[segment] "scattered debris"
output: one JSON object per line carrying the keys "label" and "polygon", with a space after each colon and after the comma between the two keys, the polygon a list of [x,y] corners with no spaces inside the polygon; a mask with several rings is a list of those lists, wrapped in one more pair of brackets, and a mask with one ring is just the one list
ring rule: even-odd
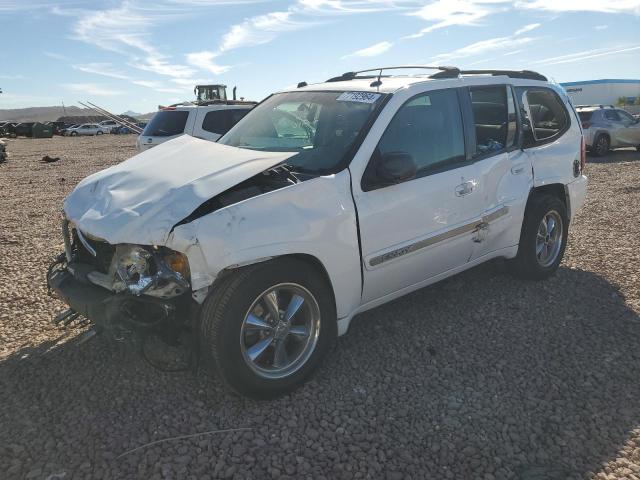
{"label": "scattered debris", "polygon": [[52,163],[56,162],[60,160],[60,157],[51,157],[47,155],[46,154],[43,158],[42,156],[42,162],[48,163]]}
{"label": "scattered debris", "polygon": [[7,160],[8,156],[6,152],[6,144],[4,141],[0,140],[0,163],[4,162]]}

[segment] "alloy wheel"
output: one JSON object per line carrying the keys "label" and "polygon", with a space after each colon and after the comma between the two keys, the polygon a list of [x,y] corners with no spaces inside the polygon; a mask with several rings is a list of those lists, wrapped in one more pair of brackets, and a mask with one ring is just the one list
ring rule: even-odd
{"label": "alloy wheel", "polygon": [[539,264],[543,267],[550,267],[556,260],[561,250],[563,237],[563,225],[562,218],[558,212],[551,210],[542,219],[539,225],[536,238],[536,256]]}
{"label": "alloy wheel", "polygon": [[284,378],[294,373],[307,362],[316,347],[320,331],[320,309],[315,297],[305,288],[295,283],[284,283],[272,287],[260,294],[250,307],[242,323],[240,334],[240,345],[243,358],[249,367],[262,378],[271,379]]}

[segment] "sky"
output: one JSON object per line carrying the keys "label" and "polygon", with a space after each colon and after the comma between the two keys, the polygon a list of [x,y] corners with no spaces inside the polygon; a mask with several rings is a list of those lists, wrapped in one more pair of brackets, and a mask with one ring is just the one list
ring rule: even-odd
{"label": "sky", "polygon": [[157,106],[194,99],[193,86],[200,83],[225,83],[230,89],[237,85],[238,95],[254,100],[302,81],[318,82],[347,71],[390,65],[453,65],[463,68],[529,69],[540,72],[558,82],[608,78],[640,78],[640,0],[201,0],[49,0],[0,0],[0,89],[0,109],[67,104],[88,100],[119,114],[127,110],[144,113],[156,110]]}

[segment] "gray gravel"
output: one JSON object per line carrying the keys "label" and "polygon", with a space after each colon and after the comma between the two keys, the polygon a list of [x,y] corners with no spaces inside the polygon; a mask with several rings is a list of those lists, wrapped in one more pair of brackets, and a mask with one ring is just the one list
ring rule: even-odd
{"label": "gray gravel", "polygon": [[[146,365],[129,347],[99,337],[79,347],[73,342],[82,329],[60,330],[49,322],[63,306],[45,295],[44,274],[48,261],[63,248],[58,230],[61,200],[82,177],[134,154],[134,136],[7,141],[10,158],[0,171],[0,478],[147,478],[506,479],[614,478],[640,479],[640,279],[640,153],[628,149],[587,165],[591,180],[587,205],[572,227],[565,263],[553,278],[543,283],[518,282],[506,274],[500,262],[485,265],[357,317],[312,381],[292,395],[270,402],[254,402],[230,395],[205,373],[163,374]],[[250,429],[166,441],[119,456],[146,443],[177,436],[230,428]],[[53,165],[39,162],[44,154],[62,159]]]}

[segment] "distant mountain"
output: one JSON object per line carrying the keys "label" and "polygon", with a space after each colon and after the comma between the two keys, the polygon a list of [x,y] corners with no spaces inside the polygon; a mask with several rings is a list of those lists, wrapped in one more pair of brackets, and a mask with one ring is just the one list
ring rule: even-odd
{"label": "distant mountain", "polygon": [[136,118],[143,115],[143,114],[129,110],[119,114],[122,116],[128,116]]}
{"label": "distant mountain", "polygon": [[[64,109],[60,106],[51,106],[47,107],[34,107],[15,109],[0,109],[0,121],[31,122],[40,122],[55,121],[62,117],[74,117],[93,118],[89,120],[78,120],[79,122],[86,121],[95,121],[96,113],[95,111],[74,106],[70,106]],[[141,121],[148,121],[155,112],[142,114],[131,111],[125,111],[122,115],[133,117]]]}
{"label": "distant mountain", "polygon": [[0,109],[0,121],[33,122],[39,122],[54,121],[63,116],[84,116],[95,115],[94,111],[73,106],[66,107],[66,111],[60,106],[49,106],[47,107],[34,107],[15,109]]}

